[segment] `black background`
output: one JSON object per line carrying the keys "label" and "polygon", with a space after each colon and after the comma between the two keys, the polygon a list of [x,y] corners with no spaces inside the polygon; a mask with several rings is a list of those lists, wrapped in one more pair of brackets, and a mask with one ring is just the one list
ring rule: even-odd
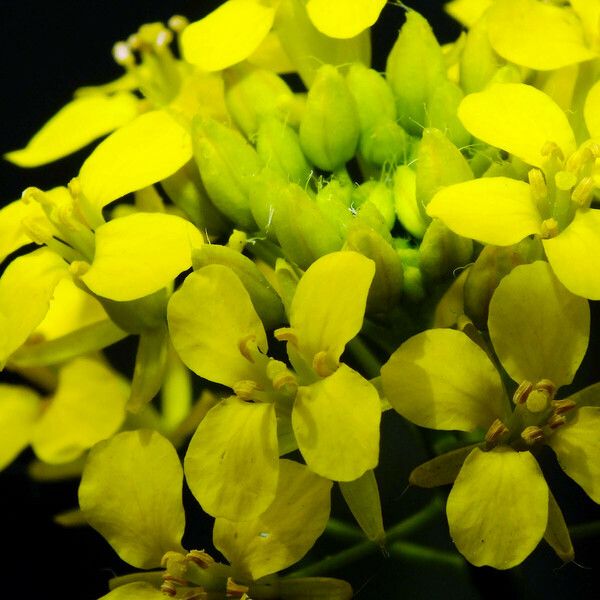
{"label": "black background", "polygon": [[[167,19],[174,14],[184,14],[194,21],[220,2],[201,0],[162,1],[154,0],[65,0],[42,2],[27,0],[0,0],[0,57],[2,89],[0,96],[0,153],[22,147],[43,122],[68,101],[76,87],[103,83],[121,74],[111,57],[112,44],[134,32],[141,23]],[[48,595],[70,600],[93,600],[107,592],[106,583],[111,575],[128,573],[132,569],[120,561],[99,534],[87,529],[66,530],[52,523],[52,514],[76,506],[76,483],[39,484],[29,480],[24,472],[32,454],[28,451],[0,475],[0,534],[3,562],[0,598],[44,598]],[[473,569],[470,574],[473,585],[484,599],[502,593],[514,598],[592,598],[600,564],[598,538],[576,542],[577,560],[582,566],[572,564],[564,566],[545,548],[539,548],[523,567],[504,573],[488,569]],[[427,592],[418,576],[409,582],[412,573],[393,566],[382,569],[372,565],[358,565],[356,572],[337,574],[350,578],[363,599],[392,598],[462,598],[473,597],[449,584],[443,592]],[[77,171],[86,154],[85,150],[50,166],[27,170],[20,169],[4,161],[0,161],[0,205],[17,198],[25,187],[32,185],[45,188],[66,183]],[[577,487],[558,474],[556,483],[569,522],[576,523],[600,516],[598,510]],[[374,32],[374,66],[380,69],[403,20],[403,10],[396,6],[388,6]],[[451,41],[461,29],[441,11],[441,1],[414,0],[407,3],[429,17],[440,41]],[[209,531],[203,530],[198,545],[210,545]],[[589,374],[596,370],[595,352],[587,366]],[[443,590],[445,583],[441,581],[433,589]]]}

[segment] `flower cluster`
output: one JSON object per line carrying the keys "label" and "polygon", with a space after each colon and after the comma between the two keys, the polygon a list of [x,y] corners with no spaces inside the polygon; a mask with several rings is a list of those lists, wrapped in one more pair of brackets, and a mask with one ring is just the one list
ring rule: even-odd
{"label": "flower cluster", "polygon": [[[31,187],[0,211],[0,367],[14,373],[19,383],[0,383],[0,469],[31,445],[39,468],[80,475],[78,517],[102,534],[123,560],[141,571],[113,581],[105,600],[179,598],[351,598],[352,588],[340,579],[277,576],[308,553],[330,521],[332,485],[337,485],[358,526],[351,531],[377,548],[394,542],[394,528],[385,531],[375,469],[380,462],[380,424],[383,412],[426,429],[452,431],[452,449],[434,445],[430,461],[411,465],[410,484],[428,488],[447,485],[447,520],[455,548],[469,563],[507,569],[522,563],[544,538],[564,562],[575,557],[569,530],[538,460],[550,447],[564,472],[600,504],[600,395],[595,384],[561,396],[561,387],[572,384],[590,340],[590,300],[600,300],[600,1],[454,0],[446,8],[466,29],[459,39],[442,47],[420,13],[391,6],[401,28],[383,74],[370,67],[370,33],[386,3],[379,0],[230,0],[192,24],[182,17],[145,25],[113,51],[126,74],[105,85],[83,88],[23,147],[4,156],[22,168],[46,164],[96,142],[74,179],[50,191]],[[184,479],[200,509],[214,518],[213,544],[229,564],[182,545],[187,516],[181,499]],[[138,344],[131,373],[110,365],[112,345],[130,336]]]}

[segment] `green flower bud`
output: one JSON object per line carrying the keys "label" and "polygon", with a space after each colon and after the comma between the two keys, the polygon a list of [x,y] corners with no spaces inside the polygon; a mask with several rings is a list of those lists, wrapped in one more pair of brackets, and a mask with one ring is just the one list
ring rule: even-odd
{"label": "green flower bud", "polygon": [[358,141],[360,129],[358,115],[354,100],[343,77],[338,72],[336,68],[330,65],[323,65],[318,71],[312,86],[309,91],[305,111],[300,124],[300,142],[303,150],[308,159],[319,168],[326,171],[334,171],[342,166],[354,156]]}
{"label": "green flower bud", "polygon": [[228,247],[215,244],[206,244],[192,251],[192,260],[193,268],[197,270],[210,264],[220,264],[228,267],[234,271],[248,292],[256,311],[268,331],[281,325],[285,318],[283,306],[280,298],[254,262],[241,253]]}
{"label": "green flower bud", "polygon": [[446,227],[440,220],[434,219],[427,228],[419,250],[419,265],[425,279],[431,282],[437,282],[452,276],[454,270],[459,267],[464,267],[471,259],[473,252],[473,244],[472,240],[459,236]]}
{"label": "green flower bud", "polygon": [[381,167],[385,164],[395,165],[407,162],[410,146],[410,138],[401,126],[393,120],[381,120],[370,129],[362,133],[360,138],[359,145],[360,152],[367,161]]}
{"label": "green flower bud", "polygon": [[416,165],[416,193],[418,205],[423,211],[431,199],[441,187],[469,180],[474,177],[467,161],[456,147],[440,130],[429,128],[424,130],[422,140],[419,146]]}
{"label": "green flower bud", "polygon": [[356,251],[373,260],[376,265],[376,272],[368,294],[367,305],[367,312],[372,314],[388,311],[398,304],[402,292],[403,274],[402,260],[393,247],[374,230],[357,224],[348,231],[345,248]]}
{"label": "green flower bud", "polygon": [[407,165],[401,165],[395,170],[393,178],[393,191],[395,211],[398,219],[406,231],[416,238],[421,239],[425,233],[429,220],[419,208],[416,197],[416,174],[414,170]]}
{"label": "green flower bud", "polygon": [[499,57],[494,51],[489,41],[485,20],[480,20],[468,31],[460,62],[460,84],[466,94],[478,92],[484,89],[491,80],[499,67]]}
{"label": "green flower bud", "polygon": [[277,172],[268,168],[264,168],[252,181],[250,186],[249,203],[252,215],[260,230],[264,234],[273,242],[277,242],[277,238],[273,226],[273,216],[280,203],[282,198],[289,183],[286,178]]}
{"label": "green flower bud", "polygon": [[285,189],[280,202],[273,215],[273,224],[278,241],[286,257],[293,261],[302,269],[306,269],[319,257],[338,250],[342,247],[343,239],[340,235],[337,227],[326,218],[317,205],[304,189],[297,185],[290,183]]}
{"label": "green flower bud", "polygon": [[449,140],[456,146],[460,148],[470,144],[471,136],[462,124],[457,115],[458,107],[464,96],[462,90],[454,83],[446,79],[439,82],[431,93],[427,109],[427,123],[428,127],[436,128],[444,132]]}
{"label": "green flower bud", "polygon": [[527,238],[518,244],[506,247],[485,246],[470,269],[463,290],[465,312],[479,329],[486,329],[487,325],[489,304],[492,296],[502,278],[509,273],[518,265],[535,261],[543,258],[543,249],[540,241]]}
{"label": "green flower bud", "polygon": [[378,72],[359,63],[351,65],[346,76],[347,85],[355,101],[359,117],[361,130],[364,132],[369,130],[382,120],[395,121],[397,116],[394,95],[386,81]]}
{"label": "green flower bud", "polygon": [[293,182],[304,185],[309,181],[312,171],[311,167],[303,154],[298,135],[293,129],[276,117],[269,116],[262,119],[256,137],[256,148],[259,156],[267,167],[279,173]]}
{"label": "green flower bud", "polygon": [[193,120],[192,129],[194,156],[200,172],[203,183],[214,205],[240,228],[250,230],[256,227],[249,206],[249,188],[251,180],[262,168],[261,160],[254,149],[243,137],[240,133],[213,119],[197,117]]}
{"label": "green flower bud", "polygon": [[224,71],[223,75],[225,83],[225,100],[227,108],[236,124],[249,139],[256,134],[263,116],[274,115],[285,121],[298,121],[297,106],[295,95],[284,80],[275,73],[266,69],[256,68],[245,61]]}
{"label": "green flower bud", "polygon": [[394,195],[392,190],[385,182],[372,180],[364,183],[354,189],[353,196],[354,205],[359,207],[360,211],[364,210],[367,203],[372,203],[382,216],[387,230],[391,230],[395,223],[396,218],[394,202]]}
{"label": "green flower bud", "polygon": [[420,135],[422,127],[426,121],[426,107],[431,93],[441,80],[446,79],[444,58],[442,50],[425,18],[415,11],[409,11],[406,16],[406,20],[388,57],[386,68],[387,80],[394,92],[400,125],[412,135]]}
{"label": "green flower bud", "polygon": [[211,202],[205,189],[196,167],[193,163],[188,163],[178,171],[161,182],[161,186],[174,205],[184,212],[194,225],[209,236],[217,237],[228,230],[227,221]]}
{"label": "green flower bud", "polygon": [[337,226],[340,235],[344,240],[348,228],[355,220],[355,213],[353,188],[347,185],[343,185],[336,179],[332,179],[323,187],[318,192],[316,198],[316,202],[323,215],[333,224]]}

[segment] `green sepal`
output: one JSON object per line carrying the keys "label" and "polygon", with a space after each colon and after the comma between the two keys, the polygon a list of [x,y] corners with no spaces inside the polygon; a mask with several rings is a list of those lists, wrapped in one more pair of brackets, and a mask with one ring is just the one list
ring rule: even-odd
{"label": "green sepal", "polygon": [[400,125],[412,135],[420,135],[422,127],[426,121],[426,107],[431,93],[440,80],[444,80],[446,67],[442,50],[425,18],[415,11],[409,11],[406,15],[406,20],[388,57],[386,68],[387,81],[394,92]]}
{"label": "green sepal", "polygon": [[422,239],[430,220],[419,207],[416,195],[416,173],[409,165],[401,165],[394,171],[393,182],[394,204],[397,218],[407,232],[417,239]]}
{"label": "green sepal", "polygon": [[485,88],[487,84],[491,81],[499,67],[502,60],[494,51],[490,43],[485,22],[482,20],[475,24],[466,34],[466,40],[460,60],[460,84],[466,94],[478,92]]}
{"label": "green sepal", "polygon": [[377,482],[373,470],[367,470],[363,475],[354,481],[344,482],[339,482],[341,492],[347,504],[356,520],[368,539],[380,545],[384,545],[385,533],[383,522],[379,492]]}
{"label": "green sepal", "polygon": [[275,272],[278,284],[278,290],[284,306],[286,314],[289,318],[291,304],[300,278],[299,272],[290,264],[283,259],[278,258],[275,265]]}
{"label": "green sepal", "polygon": [[[357,187],[351,188],[352,194],[351,199],[355,206],[360,206],[359,215],[365,210],[365,205],[369,203],[373,204],[377,209],[383,218],[387,230],[391,231],[395,223],[396,219],[394,201],[394,195],[392,190],[385,181],[379,181],[371,180],[363,183]],[[384,236],[387,241],[391,241],[390,236],[386,233]]]}
{"label": "green sepal", "polygon": [[334,66],[325,64],[318,69],[314,82],[309,90],[305,109],[300,125],[299,133],[301,146],[308,159],[320,169],[333,172],[342,166],[353,157],[357,146],[360,132],[359,118],[354,99],[343,77]]}
{"label": "green sepal", "polygon": [[373,313],[384,312],[396,306],[401,296],[403,284],[403,270],[402,261],[399,255],[390,244],[371,228],[357,226],[349,229],[345,249],[353,250],[373,260],[376,266],[375,275],[370,287],[367,302],[366,313]]}
{"label": "green sepal", "polygon": [[441,79],[430,93],[430,99],[427,108],[427,127],[434,128],[444,131],[446,136],[453,144],[459,148],[466,146],[471,142],[471,135],[462,124],[457,115],[457,110],[460,103],[464,96],[462,91],[458,85],[446,79]]}
{"label": "green sepal", "polygon": [[168,353],[168,344],[167,327],[164,325],[155,329],[143,331],[140,335],[136,357],[131,389],[127,407],[131,412],[138,412],[142,407],[150,402],[158,392],[161,387],[166,366]]}
{"label": "green sepal", "polygon": [[548,521],[544,535],[544,539],[552,548],[560,559],[564,562],[569,562],[573,561],[575,555],[568,528],[564,519],[562,512],[551,491],[549,490]]}
{"label": "green sepal", "polygon": [[478,444],[474,444],[445,453],[430,460],[416,467],[411,473],[409,479],[409,484],[424,488],[432,488],[453,483],[458,475],[463,464],[467,457]]}
{"label": "green sepal", "polygon": [[76,331],[69,333],[58,338],[36,344],[28,344],[23,346],[11,356],[9,363],[12,367],[20,368],[53,365],[65,362],[77,356],[101,350],[125,338],[128,334],[121,329],[110,320],[101,320]]}
{"label": "green sepal", "polygon": [[285,81],[275,73],[269,70],[253,66],[248,62],[244,61],[224,71],[223,76],[225,84],[225,101],[227,108],[235,123],[250,140],[256,135],[262,118],[271,115],[275,116],[283,121],[288,117],[295,100],[294,94]]}
{"label": "green sepal", "polygon": [[267,330],[271,330],[283,323],[285,319],[283,304],[275,291],[253,261],[241,253],[228,247],[214,244],[206,244],[199,248],[192,251],[192,261],[194,269],[197,270],[210,264],[219,264],[230,268],[237,275],[249,294],[255,309]]}
{"label": "green sepal", "polygon": [[161,181],[161,186],[174,205],[178,207],[200,231],[209,236],[218,236],[228,230],[227,220],[216,208],[211,201],[193,162],[189,162],[183,167],[167,178]]}
{"label": "green sepal", "polygon": [[254,229],[255,225],[249,206],[249,191],[250,181],[262,168],[262,163],[254,148],[249,144],[239,132],[212,118],[195,117],[192,123],[192,133],[194,156],[204,185],[214,205],[240,228],[248,230]]}

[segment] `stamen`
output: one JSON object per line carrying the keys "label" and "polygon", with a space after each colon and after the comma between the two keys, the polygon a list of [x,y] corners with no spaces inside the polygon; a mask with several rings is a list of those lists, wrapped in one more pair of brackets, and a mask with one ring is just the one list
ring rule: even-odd
{"label": "stamen", "polygon": [[253,399],[254,392],[260,389],[258,384],[256,382],[249,380],[242,380],[235,383],[232,388],[237,397],[241,400],[245,401],[249,401]]}
{"label": "stamen", "polygon": [[189,20],[185,17],[181,15],[173,15],[168,21],[168,27],[175,32],[179,34],[189,25]]}
{"label": "stamen", "polygon": [[572,400],[568,399],[564,399],[562,400],[556,400],[552,401],[553,413],[557,415],[562,415],[570,411],[576,407],[576,402]]}
{"label": "stamen", "polygon": [[201,568],[206,569],[216,562],[209,554],[202,550],[192,550],[186,555],[186,559],[193,562]]}
{"label": "stamen", "polygon": [[298,345],[298,341],[297,336],[295,332],[292,328],[287,327],[283,327],[275,330],[273,334],[276,339],[280,341],[288,342],[297,347]]}
{"label": "stamen", "polygon": [[557,221],[553,218],[549,218],[544,220],[541,224],[541,239],[547,239],[555,237],[559,234],[559,226]]}
{"label": "stamen", "polygon": [[319,376],[323,378],[327,377],[335,372],[339,366],[339,363],[337,361],[333,361],[331,357],[328,352],[324,351],[320,351],[314,356],[312,365],[313,369]]}
{"label": "stamen", "polygon": [[250,362],[254,363],[251,351],[257,349],[256,342],[256,338],[255,334],[250,334],[245,337],[240,339],[238,342],[238,348],[243,356]]}
{"label": "stamen", "polygon": [[485,436],[485,441],[487,446],[490,447],[497,445],[500,440],[503,436],[509,432],[509,430],[506,426],[500,419],[496,419],[492,424],[488,430]]}
{"label": "stamen", "polygon": [[560,414],[554,414],[548,419],[547,423],[549,427],[553,430],[565,424],[567,420],[565,419],[567,418]]}
{"label": "stamen", "polygon": [[294,391],[297,389],[298,385],[297,379],[294,373],[288,369],[285,363],[277,360],[271,359],[267,365],[266,373],[276,391]]}
{"label": "stamen", "polygon": [[528,444],[526,445],[532,446],[537,443],[543,441],[544,437],[544,434],[541,428],[537,426],[529,426],[524,429],[521,433],[521,438]]}
{"label": "stamen", "polygon": [[113,46],[112,53],[113,58],[117,64],[123,67],[128,68],[135,66],[135,59],[127,42],[120,41],[122,42],[118,42]]}
{"label": "stamen", "polygon": [[589,207],[593,196],[596,185],[592,177],[587,176],[581,179],[573,191],[571,197],[572,200],[581,207]]}
{"label": "stamen", "polygon": [[521,404],[525,403],[529,394],[533,390],[533,385],[529,380],[525,380],[520,383],[517,389],[514,393],[512,399],[515,404]]}
{"label": "stamen", "polygon": [[72,262],[69,267],[69,271],[74,278],[80,278],[88,272],[91,266],[88,262],[82,261],[77,260]]}
{"label": "stamen", "polygon": [[230,576],[227,580],[226,590],[227,596],[230,597],[242,598],[249,590],[250,587],[236,583]]}
{"label": "stamen", "polygon": [[557,158],[561,161],[564,161],[564,155],[561,148],[554,142],[546,141],[542,147],[541,151],[541,155],[545,157]]}
{"label": "stamen", "polygon": [[548,192],[545,179],[543,174],[540,169],[531,169],[528,173],[528,178],[530,186],[531,193],[534,201],[538,201],[546,199]]}
{"label": "stamen", "polygon": [[177,589],[173,582],[167,581],[163,581],[163,582],[160,587],[160,591],[164,594],[170,597],[174,597],[177,593]]}

